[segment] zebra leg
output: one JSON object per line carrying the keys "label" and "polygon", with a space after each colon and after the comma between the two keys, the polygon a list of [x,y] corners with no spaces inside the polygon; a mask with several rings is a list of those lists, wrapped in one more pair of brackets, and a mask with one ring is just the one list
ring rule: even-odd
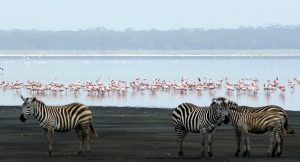
{"label": "zebra leg", "polygon": [[84,141],[82,133],[80,127],[76,127],[75,130],[75,131],[78,136],[80,140],[80,147],[78,152],[79,156],[82,152],[83,150],[83,141]]}
{"label": "zebra leg", "polygon": [[274,148],[273,149],[272,153],[272,157],[275,157],[275,153],[277,157],[280,157],[282,153],[282,147],[284,131],[283,133],[284,130],[285,132],[284,128],[280,127],[275,133],[275,135],[274,135],[276,139],[275,141],[276,143]]}
{"label": "zebra leg", "polygon": [[54,129],[52,128],[48,128],[47,133],[47,138],[48,146],[48,150],[49,156],[52,156],[53,148],[52,147],[52,143],[53,139]]}
{"label": "zebra leg", "polygon": [[240,150],[241,136],[241,132],[240,129],[239,131],[237,127],[235,130],[236,135],[237,149],[235,155],[235,157],[239,156]]}
{"label": "zebra leg", "polygon": [[274,141],[275,145],[274,147],[273,145],[273,148],[272,155],[270,156],[275,157],[276,152],[278,147],[280,147],[276,136],[277,133],[274,134],[276,140]]}
{"label": "zebra leg", "polygon": [[207,152],[209,156],[209,158],[213,158],[212,145],[213,136],[215,132],[215,130],[212,130],[212,131],[208,133],[208,152]]}
{"label": "zebra leg", "polygon": [[178,150],[179,150],[178,154],[179,158],[183,158],[184,156],[182,142],[183,144],[183,139],[184,139],[188,132],[186,131],[182,128],[175,128],[176,134],[177,134],[177,138]]}
{"label": "zebra leg", "polygon": [[241,134],[243,134],[244,148],[245,152],[244,150],[243,157],[244,157],[248,155],[249,158],[250,154],[250,150],[249,141],[249,136],[247,132],[243,131],[243,133]]}
{"label": "zebra leg", "polygon": [[251,153],[250,149],[250,145],[249,134],[247,132],[247,147],[248,157],[250,157],[250,151]]}
{"label": "zebra leg", "polygon": [[177,142],[179,147],[180,147],[179,150],[178,154],[179,158],[184,158],[183,147],[183,141],[185,137],[187,134],[187,132],[185,131],[183,131]]}
{"label": "zebra leg", "polygon": [[270,156],[275,157],[276,152],[277,148],[278,146],[279,148],[278,143],[278,141],[275,141],[275,146],[273,148],[272,155]]}
{"label": "zebra leg", "polygon": [[283,137],[284,135],[282,131],[279,135],[280,135],[280,138],[281,142],[279,147],[280,147],[279,157],[282,153],[283,151],[283,141],[284,141]]}
{"label": "zebra leg", "polygon": [[276,137],[276,132],[273,131],[275,130],[271,130],[269,134],[270,138],[270,144],[268,150],[267,156],[270,157],[271,157],[272,153],[271,155],[274,146],[273,146],[275,141],[274,140],[275,135]]}
{"label": "zebra leg", "polygon": [[283,135],[281,131],[280,129],[276,135],[276,140],[278,144],[277,148],[277,152],[276,156],[279,157],[281,156],[282,152],[282,147],[283,137],[282,139]]}
{"label": "zebra leg", "polygon": [[201,145],[202,145],[201,152],[201,156],[204,157],[205,157],[205,142],[206,134],[205,133],[200,131]]}
{"label": "zebra leg", "polygon": [[89,153],[90,151],[90,132],[89,128],[85,130],[84,129],[84,133],[86,140],[86,152]]}
{"label": "zebra leg", "polygon": [[90,149],[90,135],[89,131],[90,133],[89,125],[90,127],[90,122],[86,122],[88,123],[83,123],[80,125],[83,131],[84,140],[85,142],[84,141],[86,148],[86,152],[89,153]]}

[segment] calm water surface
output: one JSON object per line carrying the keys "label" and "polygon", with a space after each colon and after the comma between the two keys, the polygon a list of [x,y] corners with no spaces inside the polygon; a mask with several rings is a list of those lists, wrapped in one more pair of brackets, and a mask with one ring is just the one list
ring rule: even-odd
{"label": "calm water surface", "polygon": [[[291,110],[300,110],[297,102],[300,98],[300,90],[297,85],[295,89],[288,88],[288,80],[296,78],[300,78],[300,57],[296,56],[280,57],[276,57],[269,56],[265,57],[255,56],[233,56],[229,57],[217,56],[170,56],[166,57],[152,56],[122,56],[68,57],[59,56],[47,57],[31,57],[27,56],[11,57],[6,57],[2,56],[0,59],[0,67],[4,69],[1,75],[1,81],[17,81],[26,82],[27,80],[48,83],[52,81],[63,83],[68,83],[80,80],[82,82],[100,80],[105,84],[109,83],[112,80],[125,80],[128,82],[138,78],[145,79],[150,83],[155,78],[160,78],[161,80],[180,81],[182,77],[186,78],[192,81],[197,81],[198,78],[215,81],[226,78],[231,82],[235,82],[243,78],[257,78],[259,81],[260,89],[257,95],[249,94],[239,94],[235,92],[227,94],[224,87],[219,90],[212,91],[206,90],[200,94],[195,91],[189,91],[185,94],[173,92],[158,91],[157,93],[153,94],[146,91],[142,92],[134,92],[130,90],[124,95],[110,94],[112,95],[89,95],[83,91],[78,94],[61,92],[54,94],[37,96],[47,104],[63,104],[71,102],[81,102],[90,105],[117,106],[137,106],[174,108],[179,104],[183,102],[191,102],[200,105],[208,105],[213,97],[224,96],[236,101],[241,104],[256,106],[260,105],[273,104],[279,105]],[[19,92],[13,90],[1,88],[0,91],[0,105],[21,105],[21,100],[19,95],[32,96],[33,94],[24,89]],[[265,93],[262,87],[267,80],[273,80],[278,78],[281,84],[287,86],[285,94],[278,91],[271,93]]]}

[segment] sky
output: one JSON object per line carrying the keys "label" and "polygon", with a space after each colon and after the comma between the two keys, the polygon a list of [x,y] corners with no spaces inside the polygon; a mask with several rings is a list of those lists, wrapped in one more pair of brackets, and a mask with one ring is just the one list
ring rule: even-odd
{"label": "sky", "polygon": [[207,29],[230,28],[236,28],[242,26],[265,26],[278,24],[285,25],[300,25],[300,0],[0,0],[0,29],[24,29],[29,30],[33,29],[42,30],[78,30],[102,27],[114,30],[122,30],[129,28],[139,30],[146,30],[153,29],[164,30],[184,28],[202,28]]}

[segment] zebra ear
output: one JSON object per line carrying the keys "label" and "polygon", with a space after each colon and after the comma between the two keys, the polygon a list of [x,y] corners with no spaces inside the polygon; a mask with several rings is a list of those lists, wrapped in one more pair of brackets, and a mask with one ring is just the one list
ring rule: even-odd
{"label": "zebra ear", "polygon": [[33,97],[32,101],[36,101],[36,97]]}
{"label": "zebra ear", "polygon": [[213,98],[212,101],[211,105],[209,106],[216,106],[221,104],[220,101],[219,102],[217,98]]}
{"label": "zebra ear", "polygon": [[23,101],[25,102],[25,99],[22,95],[20,96]]}
{"label": "zebra ear", "polygon": [[213,103],[221,104],[221,100],[220,102],[219,98],[213,98],[212,100],[212,104]]}
{"label": "zebra ear", "polygon": [[215,102],[217,102],[217,100],[218,99],[214,98],[212,100],[213,104]]}
{"label": "zebra ear", "polygon": [[224,97],[222,101],[225,103],[228,103],[228,100],[225,98]]}

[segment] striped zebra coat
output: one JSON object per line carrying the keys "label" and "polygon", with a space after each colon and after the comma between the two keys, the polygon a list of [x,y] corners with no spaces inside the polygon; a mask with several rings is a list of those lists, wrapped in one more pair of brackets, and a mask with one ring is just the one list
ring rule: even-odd
{"label": "striped zebra coat", "polygon": [[[244,113],[254,113],[271,112],[278,113],[280,115],[284,117],[284,132],[287,134],[295,134],[295,131],[291,128],[290,127],[288,120],[288,115],[286,111],[281,107],[276,105],[268,105],[266,106],[257,107],[243,106],[238,106],[239,110],[240,111]],[[227,106],[231,107],[230,103],[231,104],[234,104],[234,102],[230,101],[228,103],[229,105]]]}
{"label": "striped zebra coat", "polygon": [[20,121],[25,122],[28,116],[32,115],[39,121],[41,126],[47,134],[47,138],[49,150],[49,154],[51,157],[53,149],[52,146],[52,142],[54,131],[61,132],[66,132],[75,129],[76,132],[80,140],[80,148],[78,154],[82,153],[84,143],[85,144],[87,153],[91,149],[89,148],[90,140],[90,130],[94,136],[98,136],[92,124],[92,115],[90,109],[86,106],[82,104],[78,103],[74,103],[66,105],[60,106],[47,106],[41,101],[35,98],[36,97],[30,98],[25,99],[22,95],[21,98],[24,102],[22,105],[22,112],[20,116]]}
{"label": "striped zebra coat", "polygon": [[[238,107],[240,113],[276,113],[284,118],[284,122],[283,127],[284,125],[283,134],[295,134],[295,132],[292,128],[291,129],[288,121],[288,117],[287,113],[282,107],[274,105],[270,105],[258,107],[241,106],[236,103],[232,101],[228,100],[227,104],[229,109],[232,107]],[[240,151],[241,136],[241,132],[233,122],[232,125],[236,128],[235,130],[236,134],[237,150],[235,155],[238,156],[238,155]],[[217,101],[221,101],[221,102],[225,99],[222,97],[216,98]],[[278,144],[276,142],[275,148],[276,148]],[[229,118],[225,118],[225,123],[226,121]],[[274,149],[272,155],[274,155],[274,151],[275,151]],[[280,145],[282,151],[282,144],[281,146]],[[281,140],[283,141],[283,137]]]}
{"label": "striped zebra coat", "polygon": [[205,137],[208,133],[208,152],[209,157],[213,157],[212,148],[212,140],[216,125],[217,126],[224,122],[225,115],[229,114],[228,113],[227,108],[221,105],[220,102],[213,100],[212,104],[208,107],[200,107],[190,103],[182,103],[173,111],[172,116],[173,121],[175,130],[177,137],[177,142],[179,149],[178,155],[181,159],[183,156],[183,151],[182,142],[188,132],[196,133],[200,133],[201,137],[202,151],[202,156],[205,156]]}
{"label": "striped zebra coat", "polygon": [[[240,145],[241,137],[243,138],[245,146],[245,150],[243,156],[250,156],[249,133],[261,134],[262,133],[269,132],[270,139],[270,143],[268,151],[268,156],[275,156],[275,152],[277,152],[277,156],[280,156],[282,154],[282,150],[283,136],[285,118],[282,114],[275,111],[264,111],[253,113],[245,113],[242,108],[239,107],[237,103],[232,103],[229,100],[229,113],[228,117],[234,127],[236,127],[236,131],[238,146],[235,156],[238,156],[240,149]],[[230,121],[226,120],[225,123],[226,124]]]}

